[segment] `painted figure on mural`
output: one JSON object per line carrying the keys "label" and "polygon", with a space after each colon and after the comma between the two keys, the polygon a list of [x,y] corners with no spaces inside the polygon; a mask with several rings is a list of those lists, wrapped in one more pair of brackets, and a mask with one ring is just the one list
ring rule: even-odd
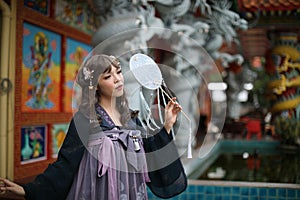
{"label": "painted figure on mural", "polygon": [[28,80],[28,84],[32,86],[28,94],[31,98],[26,102],[26,105],[31,108],[37,109],[52,108],[53,104],[48,98],[48,94],[49,90],[48,86],[51,84],[51,80],[48,74],[48,70],[51,65],[51,52],[48,52],[48,40],[43,32],[38,32],[34,38],[34,45],[30,47],[31,52],[32,66],[30,69],[29,79]]}
{"label": "painted figure on mural", "polygon": [[163,198],[170,198],[183,192],[187,186],[187,179],[175,145],[173,139],[172,128],[176,121],[178,113],[183,109],[176,101],[176,96],[169,100],[165,106],[164,121],[161,128],[155,132],[150,132],[143,127],[138,117],[138,111],[133,111],[129,109],[127,98],[124,89],[124,80],[120,63],[116,57],[100,54],[102,55],[94,55],[87,59],[79,70],[76,83],[82,88],[82,96],[78,111],[74,115],[71,121],[67,135],[58,155],[57,161],[52,164],[32,182],[22,186],[16,184],[6,179],[0,178],[1,185],[0,192],[10,191],[27,199],[88,199],[92,200],[105,199],[148,199],[147,185],[156,196]]}
{"label": "painted figure on mural", "polygon": [[80,5],[80,4],[76,6],[75,15],[76,19],[75,21],[77,25],[82,26],[84,19],[84,12],[83,5]]}

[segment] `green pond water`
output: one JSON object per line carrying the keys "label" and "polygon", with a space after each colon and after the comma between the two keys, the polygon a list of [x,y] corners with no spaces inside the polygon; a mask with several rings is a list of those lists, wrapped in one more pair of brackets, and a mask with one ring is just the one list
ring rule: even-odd
{"label": "green pond water", "polygon": [[272,149],[264,150],[263,148],[257,149],[255,147],[248,149],[240,149],[240,151],[231,151],[227,152],[223,149],[220,153],[216,160],[197,178],[200,180],[220,180],[235,181],[258,182],[283,183],[287,183],[300,184],[300,153],[297,151],[288,151],[280,149]]}

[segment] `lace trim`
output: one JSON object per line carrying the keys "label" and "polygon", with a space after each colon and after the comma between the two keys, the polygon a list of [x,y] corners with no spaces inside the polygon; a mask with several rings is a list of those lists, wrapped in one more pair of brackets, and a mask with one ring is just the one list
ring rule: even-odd
{"label": "lace trim", "polygon": [[108,114],[101,105],[97,104],[95,105],[96,109],[96,114],[98,118],[98,120],[104,119],[110,126],[115,127],[115,124],[114,123]]}

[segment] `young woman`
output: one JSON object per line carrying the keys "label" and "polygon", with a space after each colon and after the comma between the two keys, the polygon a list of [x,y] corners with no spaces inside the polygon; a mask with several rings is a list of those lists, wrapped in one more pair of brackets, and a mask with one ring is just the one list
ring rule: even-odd
{"label": "young woman", "polygon": [[124,80],[119,62],[114,56],[100,55],[92,55],[83,65],[80,69],[77,78],[77,83],[82,89],[82,96],[79,108],[72,118],[66,138],[59,152],[57,161],[52,164],[32,182],[22,186],[16,184],[6,179],[1,178],[0,192],[9,191],[27,199],[41,200],[76,199],[98,200],[107,199],[147,199],[147,193],[146,186],[148,186],[154,194],[162,198],[169,198],[178,194],[185,190],[187,183],[185,174],[170,133],[178,114],[182,109],[174,97],[166,106],[163,126],[157,133],[149,135],[147,131],[141,127],[141,123],[137,116],[138,112],[129,109],[124,90]]}

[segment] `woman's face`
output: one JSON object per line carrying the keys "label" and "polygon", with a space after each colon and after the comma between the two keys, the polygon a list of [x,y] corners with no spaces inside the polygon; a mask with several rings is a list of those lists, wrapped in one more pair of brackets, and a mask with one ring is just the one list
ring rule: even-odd
{"label": "woman's face", "polygon": [[112,65],[110,72],[105,72],[100,75],[98,83],[101,89],[101,98],[105,98],[118,97],[122,96],[124,91],[124,79],[122,73],[121,68],[117,68],[113,66]]}

